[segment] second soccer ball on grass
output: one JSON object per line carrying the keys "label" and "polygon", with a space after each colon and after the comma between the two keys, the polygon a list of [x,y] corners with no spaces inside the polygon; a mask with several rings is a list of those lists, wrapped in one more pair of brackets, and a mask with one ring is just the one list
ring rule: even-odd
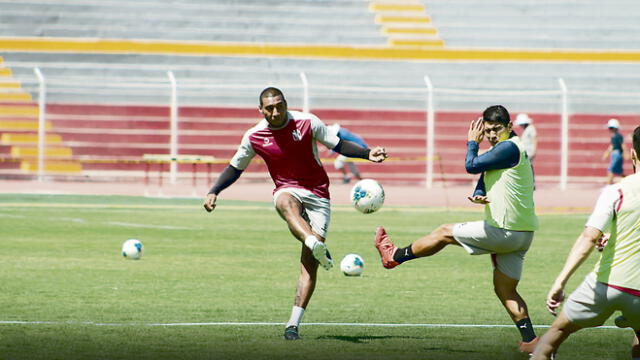
{"label": "second soccer ball on grass", "polygon": [[365,214],[375,212],[381,208],[385,199],[385,193],[383,188],[376,180],[370,179],[364,179],[357,182],[352,188],[350,194],[350,198],[351,202],[357,210]]}
{"label": "second soccer ball on grass", "polygon": [[122,254],[126,259],[137,260],[142,256],[143,246],[139,240],[135,239],[129,239],[123,243],[122,250]]}
{"label": "second soccer ball on grass", "polygon": [[364,268],[364,261],[360,255],[354,254],[347,254],[342,260],[340,264],[340,268],[344,275],[349,276],[358,276],[362,275]]}

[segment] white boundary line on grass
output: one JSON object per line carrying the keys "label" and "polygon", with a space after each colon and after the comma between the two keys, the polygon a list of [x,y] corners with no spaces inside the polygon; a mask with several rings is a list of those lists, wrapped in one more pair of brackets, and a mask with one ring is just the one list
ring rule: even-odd
{"label": "white boundary line on grass", "polygon": [[[107,323],[85,322],[77,322],[71,321],[67,322],[51,321],[12,321],[0,321],[0,325],[83,325],[106,326],[153,326],[157,327],[184,326],[282,326],[286,323],[274,322],[206,322],[198,323],[194,322],[178,323]],[[309,323],[301,323],[301,325],[310,326],[330,326],[353,327],[411,327],[434,328],[511,328],[515,325],[495,324],[436,324],[414,323],[348,323],[314,322]],[[600,326],[592,329],[622,329],[615,326]],[[549,328],[549,325],[534,325],[534,328]]]}

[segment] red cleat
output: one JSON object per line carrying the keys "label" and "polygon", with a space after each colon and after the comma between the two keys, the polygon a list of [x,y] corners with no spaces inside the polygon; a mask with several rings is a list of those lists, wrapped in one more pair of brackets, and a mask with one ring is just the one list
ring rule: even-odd
{"label": "red cleat", "polygon": [[382,265],[387,269],[392,269],[400,264],[393,259],[394,254],[398,248],[392,243],[384,228],[380,226],[377,228],[375,238],[375,245],[381,257]]}
{"label": "red cleat", "polygon": [[534,351],[536,346],[539,341],[539,337],[535,338],[529,342],[522,342],[522,340],[519,344],[519,351],[521,352],[528,353],[530,356]]}

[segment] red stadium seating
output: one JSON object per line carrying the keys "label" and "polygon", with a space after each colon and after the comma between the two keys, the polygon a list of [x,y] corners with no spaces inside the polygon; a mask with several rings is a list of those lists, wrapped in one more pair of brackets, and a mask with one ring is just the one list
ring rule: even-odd
{"label": "red stadium seating", "polygon": [[[147,165],[143,160],[144,154],[169,154],[170,127],[168,107],[146,106],[112,106],[51,104],[47,109],[47,119],[52,125],[51,132],[61,135],[64,145],[73,148],[73,157],[81,161],[83,170],[94,176],[109,176],[111,171],[131,171],[132,176],[138,176],[146,169],[159,170],[158,164]],[[363,137],[370,146],[379,145],[386,147],[390,157],[384,164],[357,163],[365,177],[404,183],[419,183],[425,180],[426,136],[426,116],[424,112],[411,111],[316,110],[316,114],[327,124],[338,123]],[[219,161],[209,167],[199,165],[196,170],[203,176],[210,170],[215,174],[223,169],[227,160],[234,154],[244,132],[259,120],[259,113],[254,109],[184,107],[179,109],[179,154],[213,156]],[[570,120],[569,173],[571,182],[598,180],[606,175],[607,161],[600,159],[608,144],[608,132],[604,125],[611,116],[601,115],[572,115]],[[475,113],[440,112],[436,114],[435,135],[436,156],[434,160],[434,181],[473,181],[474,176],[466,174],[464,167],[466,136],[469,121],[480,115]],[[530,114],[538,131],[539,149],[535,164],[536,177],[540,181],[558,182],[560,171],[560,116],[556,114]],[[340,178],[330,161],[334,155],[319,144],[319,156],[323,158],[332,178]],[[246,170],[250,177],[262,178],[266,177],[264,164],[257,160]],[[627,134],[632,127],[639,123],[638,116],[619,116],[623,134]],[[16,162],[0,162],[0,169],[14,169]],[[194,167],[189,164],[179,164],[179,170],[190,173]],[[1,145],[0,154],[5,158],[10,151],[8,146]]]}

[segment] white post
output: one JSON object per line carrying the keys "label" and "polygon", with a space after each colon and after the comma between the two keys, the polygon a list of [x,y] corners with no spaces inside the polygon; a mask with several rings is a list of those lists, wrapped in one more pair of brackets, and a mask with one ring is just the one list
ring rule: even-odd
{"label": "white post", "polygon": [[38,79],[39,85],[38,106],[39,104],[38,129],[38,169],[37,173],[38,181],[42,182],[44,180],[45,164],[44,160],[45,156],[46,123],[46,85],[44,76],[38,67],[34,68],[34,72]]}
{"label": "white post", "polygon": [[309,104],[309,90],[308,81],[305,73],[304,72],[300,72],[300,76],[303,86],[303,112],[308,112],[310,111]]}
{"label": "white post", "polygon": [[565,81],[560,77],[558,80],[561,91],[561,104],[562,108],[561,113],[561,162],[560,185],[561,190],[566,190],[568,178],[568,154],[569,144],[568,146],[569,138],[569,125],[568,102],[568,90]]}
{"label": "white post", "polygon": [[167,71],[171,87],[170,121],[170,170],[170,183],[175,185],[177,177],[177,166],[178,144],[178,116],[177,93],[177,83],[174,75],[172,71]]}
{"label": "white post", "polygon": [[434,150],[434,116],[433,93],[433,86],[429,76],[423,77],[427,87],[427,116],[426,139],[426,178],[425,185],[428,189],[432,188],[433,180],[433,172]]}

